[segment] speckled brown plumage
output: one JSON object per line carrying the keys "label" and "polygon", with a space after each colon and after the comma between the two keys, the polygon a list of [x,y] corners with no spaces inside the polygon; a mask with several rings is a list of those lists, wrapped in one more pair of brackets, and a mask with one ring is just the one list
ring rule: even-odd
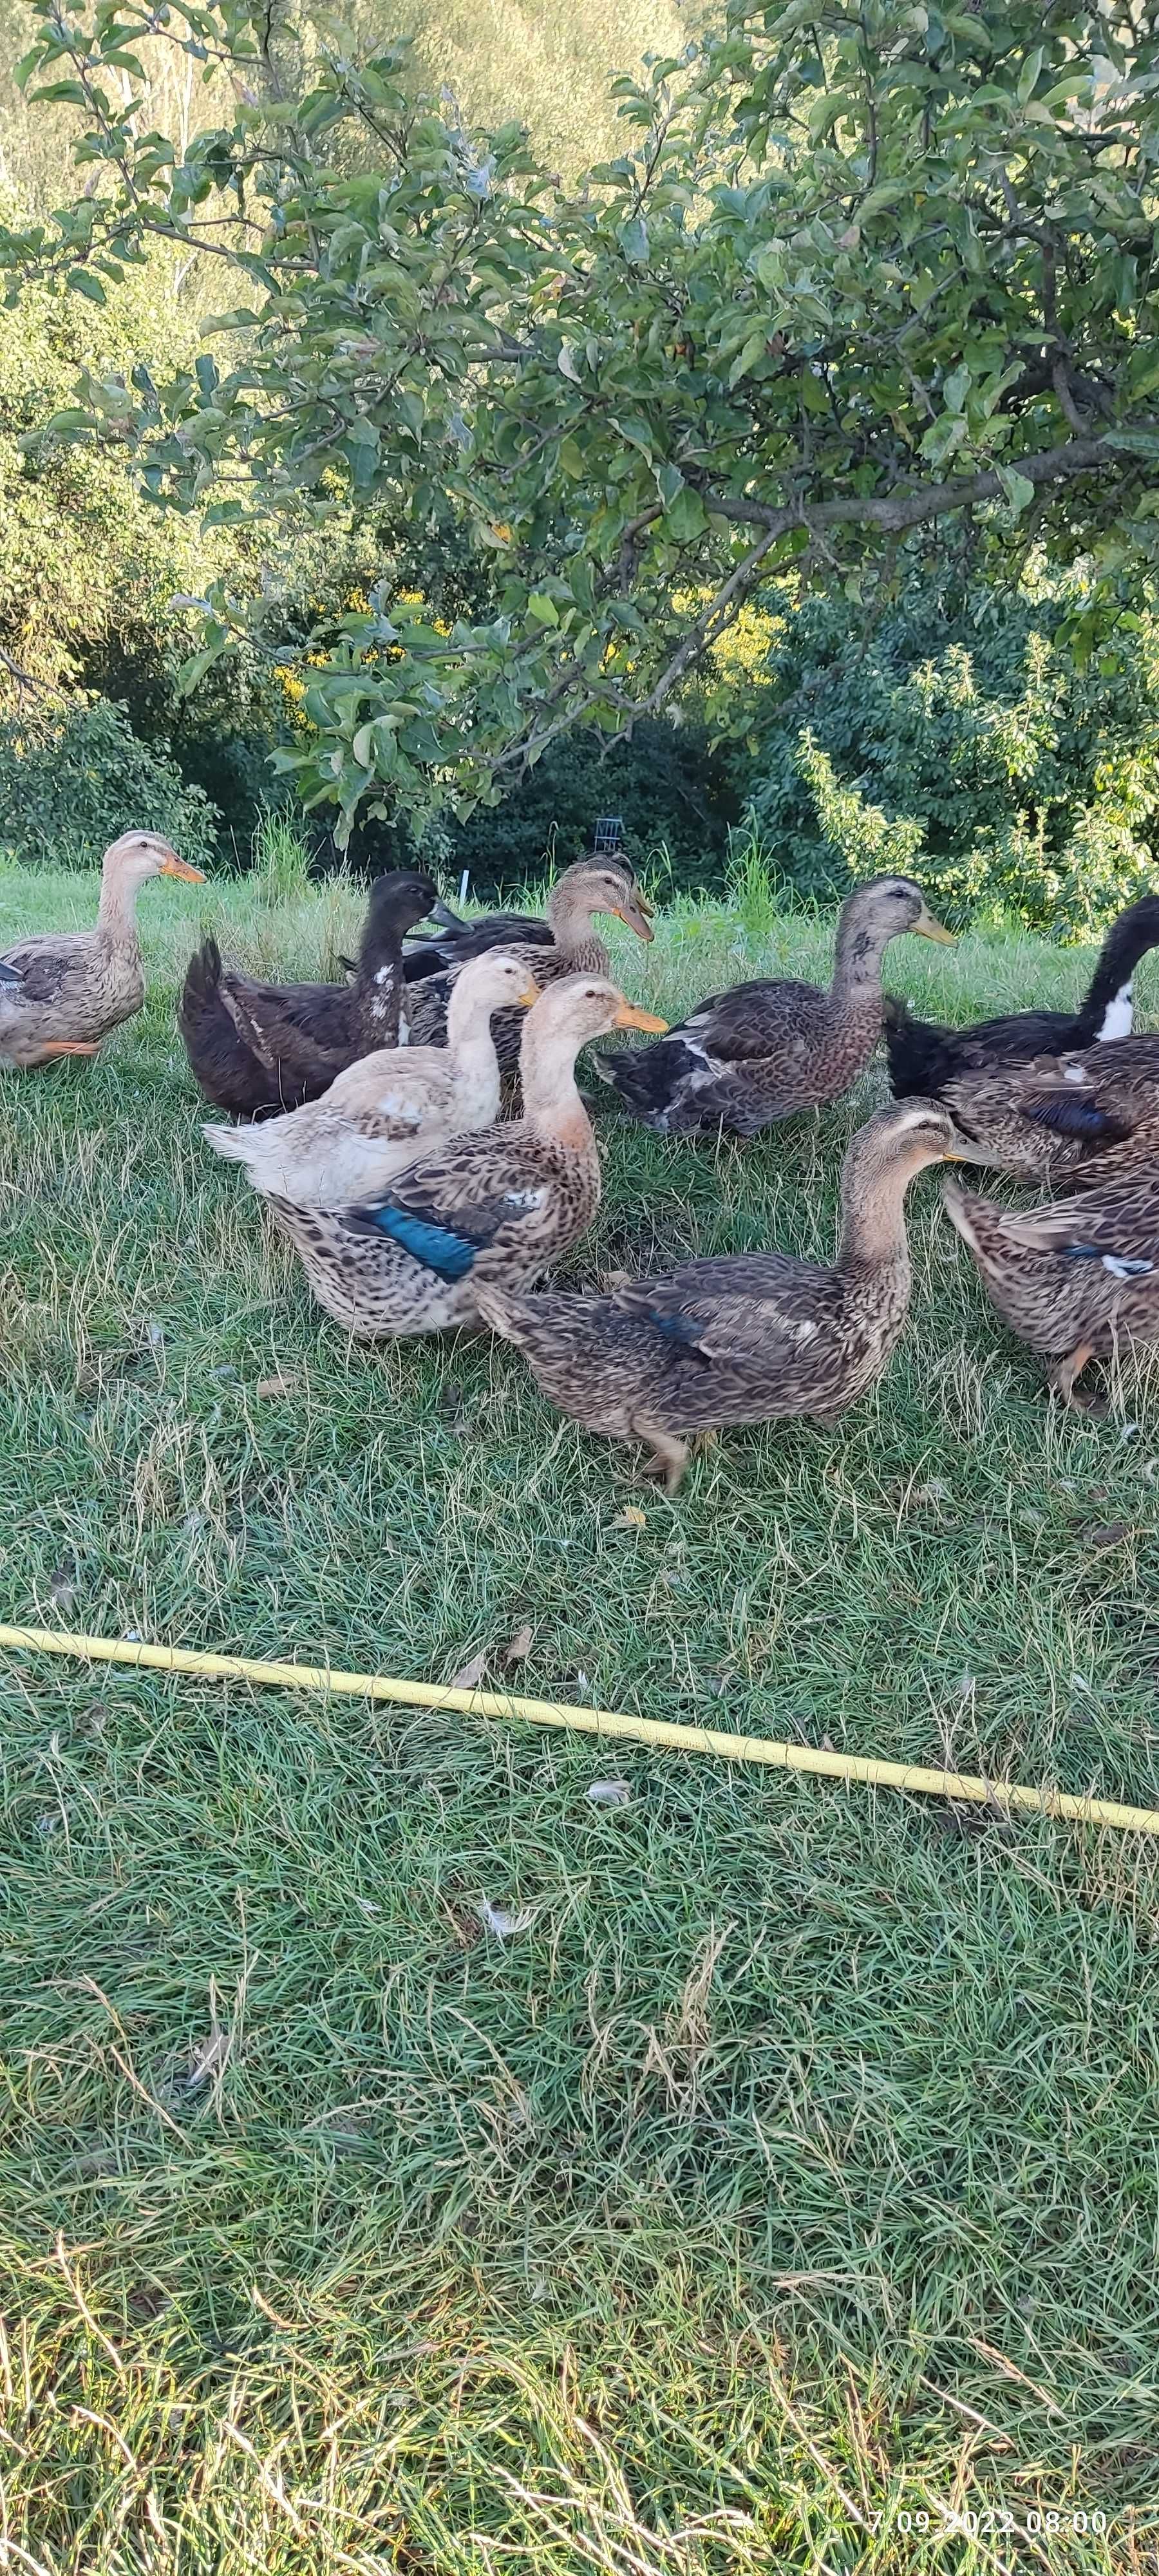
{"label": "speckled brown plumage", "polygon": [[65,1054],[93,1054],[104,1037],[138,1011],[145,998],[145,976],[135,917],[137,893],[145,882],[161,873],[200,883],[203,873],[178,857],[167,841],[152,833],[127,832],[105,851],[98,920],[90,932],[40,935],[15,942],[3,955],[15,978],[0,985],[0,1067],[28,1070]]}
{"label": "speckled brown plumage", "polygon": [[662,1026],[632,1008],[605,979],[574,977],[553,985],[527,1015],[520,1066],[526,1115],[519,1121],[460,1138],[410,1164],[373,1203],[339,1212],[300,1209],[273,1194],[268,1201],[277,1223],[298,1251],[314,1294],[328,1313],[351,1333],[366,1337],[425,1333],[476,1320],[480,1282],[525,1284],[539,1276],[581,1237],[598,1209],[600,1166],[594,1136],[576,1088],[573,1068],[578,1047],[615,1025]]}
{"label": "speckled brown plumage", "polygon": [[[650,908],[626,869],[585,859],[566,870],[552,890],[547,909],[548,944],[539,939],[525,946],[510,937],[511,916],[494,917],[508,928],[498,943],[516,957],[541,988],[575,973],[607,978],[610,964],[608,949],[594,928],[594,916],[602,912],[622,919],[644,942],[652,939]],[[448,957],[444,970],[407,984],[405,1006],[411,1043],[444,1043],[448,1001],[457,973],[482,944],[495,945],[494,924],[483,922],[455,936],[448,933],[437,943]],[[518,1013],[499,1015],[493,1030],[501,1074],[509,1077],[518,1067],[522,1031]]]}
{"label": "speckled brown plumage", "polygon": [[954,1152],[953,1122],[937,1105],[914,1101],[876,1114],[852,1141],[843,1171],[841,1234],[835,1268],[827,1269],[774,1252],[689,1261],[664,1276],[617,1289],[612,1295],[512,1294],[509,1285],[482,1284],[477,1299],[484,1320],[521,1350],[544,1394],[586,1428],[625,1440],[644,1439],[673,1491],[687,1456],[684,1434],[801,1415],[829,1421],[876,1382],[901,1333],[910,1298],[911,1272],[903,1210],[906,1187],[917,1170]]}
{"label": "speckled brown plumage", "polygon": [[269,985],[223,966],[216,940],[208,937],[189,964],[179,1010],[179,1024],[193,1072],[205,1096],[217,1106],[238,1115],[275,1115],[319,1096],[342,1069],[363,1054],[398,1041],[403,981],[402,942],[406,931],[425,916],[436,896],[432,880],[411,871],[380,878],[371,893],[354,980],[344,984]]}
{"label": "speckled brown plumage", "polygon": [[1049,1380],[1064,1400],[1082,1405],[1073,1388],[1087,1361],[1131,1340],[1148,1344],[1159,1339],[1159,1134],[1150,1134],[1147,1153],[1112,1179],[1099,1177],[1079,1195],[1023,1212],[1006,1210],[987,1198],[947,1183],[946,1212],[971,1251],[994,1307],[1018,1337],[1050,1363]]}
{"label": "speckled brown plumage", "polygon": [[889,941],[907,930],[944,941],[950,936],[929,915],[920,887],[910,879],[883,877],[856,888],[843,905],[837,931],[833,982],[828,992],[802,981],[781,979],[747,982],[706,1000],[659,1044],[634,1051],[600,1049],[596,1065],[633,1115],[656,1132],[672,1134],[725,1131],[747,1137],[789,1114],[830,1103],[849,1091],[869,1062],[882,1032],[881,962]]}
{"label": "speckled brown plumage", "polygon": [[1012,1065],[946,1082],[941,1095],[964,1136],[971,1141],[973,1159],[1021,1177],[1050,1182],[1069,1178],[1082,1187],[1086,1173],[1096,1178],[1112,1153],[1119,1163],[1130,1160],[1134,1136],[1159,1122],[1159,1037],[1140,1035],[1095,1045],[1085,1050],[1020,1066]]}

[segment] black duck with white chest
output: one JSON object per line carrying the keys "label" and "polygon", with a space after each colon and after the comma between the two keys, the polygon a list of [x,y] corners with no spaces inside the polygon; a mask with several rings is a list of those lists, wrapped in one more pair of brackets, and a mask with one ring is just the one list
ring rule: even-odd
{"label": "black duck with white chest", "polygon": [[914,1018],[905,1002],[889,995],[885,1003],[886,1047],[893,1096],[942,1096],[947,1083],[1007,1065],[1119,1040],[1133,1034],[1134,977],[1141,959],[1159,943],[1159,896],[1151,894],[1126,907],[1109,930],[1085,997],[1076,1012],[1033,1010],[996,1018],[957,1030]]}
{"label": "black duck with white chest", "polygon": [[437,895],[432,880],[418,873],[401,872],[378,879],[371,893],[353,983],[268,985],[224,966],[216,940],[208,937],[189,965],[179,1011],[179,1023],[193,1072],[206,1098],[239,1116],[272,1116],[318,1097],[344,1068],[368,1052],[398,1043],[403,989],[402,944],[405,933],[427,914]]}

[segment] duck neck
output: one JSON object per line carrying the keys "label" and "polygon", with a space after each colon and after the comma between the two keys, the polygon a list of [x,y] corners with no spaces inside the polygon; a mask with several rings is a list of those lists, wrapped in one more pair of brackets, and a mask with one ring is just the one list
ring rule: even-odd
{"label": "duck neck", "polygon": [[355,985],[357,1019],[375,1049],[398,1042],[404,980],[401,941],[393,924],[368,925],[360,946]]}
{"label": "duck neck", "polygon": [[882,958],[888,941],[878,928],[858,917],[856,912],[847,907],[838,924],[831,992],[834,1000],[844,1005],[880,1011]]}
{"label": "duck neck", "polygon": [[582,956],[584,963],[583,971],[601,971],[601,963],[606,970],[607,952],[595,929],[593,908],[581,890],[569,888],[565,885],[554,890],[547,907],[547,918],[556,948],[566,956]]}
{"label": "duck neck", "polygon": [[452,984],[447,1011],[447,1049],[453,1061],[455,1072],[476,1086],[485,1085],[490,1076],[498,1086],[498,1065],[490,1012],[481,1007],[477,996],[473,998],[469,989],[464,989],[462,977]]}
{"label": "duck neck", "polygon": [[524,1035],[520,1059],[520,1075],[526,1122],[576,1152],[587,1152],[594,1144],[593,1131],[577,1087],[575,1073],[577,1046],[561,1032],[537,1030],[530,1021]]}
{"label": "duck neck", "polygon": [[867,1174],[859,1171],[856,1162],[843,1178],[841,1223],[836,1267],[843,1276],[854,1279],[891,1274],[903,1295],[908,1295],[911,1272],[904,1208],[909,1171],[895,1166]]}
{"label": "duck neck", "polygon": [[1131,1035],[1133,1024],[1133,976],[1144,951],[1129,928],[1119,937],[1114,928],[1105,943],[1085,999],[1077,1015],[1075,1043],[1081,1045]]}
{"label": "duck neck", "polygon": [[97,928],[110,945],[135,952],[139,946],[136,921],[136,908],[139,886],[137,881],[128,877],[119,869],[107,869],[103,872]]}

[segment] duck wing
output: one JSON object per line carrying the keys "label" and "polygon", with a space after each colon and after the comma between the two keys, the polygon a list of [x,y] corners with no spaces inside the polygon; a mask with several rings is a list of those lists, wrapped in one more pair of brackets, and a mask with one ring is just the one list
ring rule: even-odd
{"label": "duck wing", "polygon": [[1159,1195],[1152,1166],[1081,1196],[1050,1202],[1032,1211],[1004,1211],[998,1222],[998,1232],[1019,1250],[1063,1256],[1076,1262],[1097,1262],[1114,1277],[1126,1279],[1159,1270]]}
{"label": "duck wing", "polygon": [[613,1302],[618,1312],[649,1324],[663,1339],[706,1360],[771,1372],[800,1358],[802,1351],[840,1321],[844,1302],[842,1282],[836,1272],[774,1253],[692,1261],[655,1280],[646,1280],[615,1292]]}
{"label": "duck wing", "polygon": [[403,953],[404,975],[408,984],[458,968],[491,948],[510,945],[539,947],[555,945],[550,925],[541,918],[513,913],[495,913],[475,922],[466,923],[405,942]]}
{"label": "duck wing", "polygon": [[[349,988],[324,986],[272,987],[224,970],[217,941],[210,935],[189,963],[177,1017],[192,1069],[204,1094],[218,1106],[239,1115],[275,1115],[323,1092],[348,1059],[348,1049],[336,1045],[335,1000],[343,1001],[349,1014]],[[326,1008],[314,1009],[321,998]]]}
{"label": "duck wing", "polygon": [[539,1145],[519,1126],[452,1140],[440,1153],[425,1157],[402,1173],[376,1202],[344,1211],[344,1222],[357,1233],[381,1233],[442,1279],[455,1282],[468,1278],[480,1253],[514,1245],[544,1217],[553,1199],[555,1176]]}
{"label": "duck wing", "polygon": [[1074,1014],[1040,1011],[999,1017],[960,1030],[918,1020],[900,997],[886,996],[883,1013],[889,1077],[894,1097],[939,1097],[950,1081],[996,1070],[1000,1065],[1031,1062],[1037,1057],[1055,1055],[1079,1044],[1081,1034]]}
{"label": "duck wing", "polygon": [[712,1126],[720,1115],[733,1124],[738,1106],[735,1076],[774,1057],[790,1076],[794,1066],[807,1067],[825,1024],[828,996],[812,984],[788,979],[754,981],[706,998],[688,1017],[651,1045],[639,1048],[594,1049],[597,1070],[638,1118],[663,1126],[678,1102],[681,1122]]}
{"label": "duck wing", "polygon": [[83,960],[83,946],[79,954],[76,947],[28,939],[9,948],[0,959],[0,966],[10,970],[4,980],[19,986],[22,999],[35,1004],[51,1004],[57,1000]]}
{"label": "duck wing", "polygon": [[329,1066],[328,1080],[347,1062],[352,1029],[350,986],[322,984],[269,985],[227,969],[222,974],[223,999],[240,1032],[272,1061],[300,1062],[303,1072]]}

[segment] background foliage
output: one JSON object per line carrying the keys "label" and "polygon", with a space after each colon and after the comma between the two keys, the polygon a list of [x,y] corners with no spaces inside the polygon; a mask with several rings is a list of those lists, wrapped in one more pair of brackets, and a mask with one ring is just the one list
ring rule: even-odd
{"label": "background foliage", "polygon": [[[1154,803],[1154,672],[1149,599],[1159,368],[1152,261],[1157,51],[1152,25],[1115,6],[925,11],[882,0],[755,14],[738,0],[725,23],[618,84],[619,147],[574,185],[533,63],[525,94],[503,29],[473,28],[473,76],[433,104],[420,94],[433,40],[427,22],[394,23],[415,49],[384,51],[381,21],[362,16],[342,44],[313,15],[177,5],[162,26],[124,0],[64,20],[45,8],[25,64],[20,176],[0,250],[29,331],[0,378],[0,508],[25,577],[0,590],[0,639],[20,670],[121,704],[141,739],[164,741],[243,848],[270,792],[296,800],[370,863],[421,846],[490,884],[522,875],[606,809],[626,812],[636,853],[663,843],[678,883],[719,879],[728,831],[747,801],[784,877],[822,893],[888,845],[916,853],[946,903],[1087,929],[1147,870]],[[637,28],[627,15],[580,30],[586,64]],[[518,90],[534,126],[470,127]]]}

